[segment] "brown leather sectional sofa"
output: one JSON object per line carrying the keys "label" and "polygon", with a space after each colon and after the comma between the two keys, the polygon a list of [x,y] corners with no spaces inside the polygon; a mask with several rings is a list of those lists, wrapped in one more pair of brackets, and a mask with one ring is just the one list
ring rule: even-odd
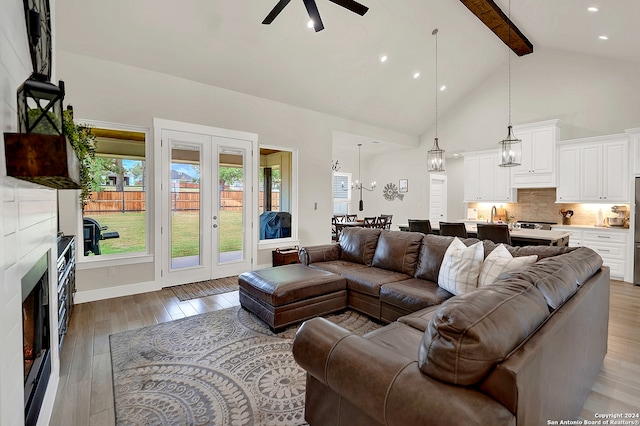
{"label": "brown leather sectional sofa", "polygon": [[[538,262],[521,271],[502,274],[495,283],[455,297],[437,286],[438,269],[452,237],[367,229],[346,229],[338,244],[301,248],[300,260],[309,266],[341,274],[347,280],[348,306],[390,324],[360,338],[320,317],[304,322],[296,336],[293,349],[295,359],[307,372],[306,419],[312,425],[538,425],[577,417],[599,371],[607,349],[609,302],[609,269],[603,266],[601,257],[588,248],[526,247],[508,247],[513,256],[538,254]],[[485,257],[496,245],[484,240]],[[465,238],[464,243],[469,245],[479,240]]]}

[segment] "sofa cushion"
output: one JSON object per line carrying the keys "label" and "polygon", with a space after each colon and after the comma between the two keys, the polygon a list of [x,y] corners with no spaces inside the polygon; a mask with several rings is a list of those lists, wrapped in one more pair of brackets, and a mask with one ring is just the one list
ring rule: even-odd
{"label": "sofa cushion", "polygon": [[[423,239],[422,247],[419,256],[415,277],[420,279],[424,279],[430,281],[437,282],[440,268],[445,252],[455,237],[426,234]],[[480,241],[474,238],[468,238],[460,240],[468,246]]]}
{"label": "sofa cushion", "polygon": [[342,274],[344,272],[348,270],[356,269],[367,268],[367,266],[362,264],[343,260],[334,260],[332,261],[320,262],[314,263],[307,265],[311,268],[317,269],[338,274]]}
{"label": "sofa cushion", "polygon": [[484,257],[484,253],[483,246],[481,242],[476,243],[468,247],[456,237],[445,252],[438,277],[438,285],[453,294],[457,295],[465,293],[477,287],[478,279],[481,269]]}
{"label": "sofa cushion", "polygon": [[414,312],[429,306],[438,305],[454,295],[437,285],[437,283],[429,281],[412,278],[406,280],[385,284],[380,288],[380,301],[401,308],[409,312]]}
{"label": "sofa cushion", "polygon": [[501,284],[482,287],[448,300],[439,307],[431,319],[419,347],[419,365],[422,372],[437,379],[455,384],[468,386],[478,383],[497,363],[501,361],[545,320],[549,313],[546,302],[540,291],[530,283],[523,280],[512,279]]}
{"label": "sofa cushion", "polygon": [[591,249],[584,246],[570,252],[557,256],[546,258],[538,261],[535,268],[529,268],[525,270],[511,273],[510,277],[527,281],[535,285],[542,293],[551,309],[556,309],[570,297],[574,294],[578,287],[590,278],[596,272],[600,269],[603,263],[602,258]]}
{"label": "sofa cushion", "polygon": [[[575,250],[575,247],[569,247],[549,246],[541,245],[519,246],[504,245],[513,257],[519,257],[523,256],[536,255],[539,261],[544,258],[560,255]],[[496,243],[490,240],[483,240],[483,242],[485,253],[485,259],[500,243]]]}
{"label": "sofa cushion", "polygon": [[345,228],[342,232],[339,239],[339,244],[342,250],[342,260],[363,264],[371,267],[371,265],[381,230],[374,228],[359,228]]}
{"label": "sofa cushion", "polygon": [[537,259],[537,255],[526,256],[522,256],[514,258],[508,250],[503,244],[499,244],[484,260],[478,280],[478,287],[491,284],[498,278],[498,276],[505,272],[521,270],[535,263]]}
{"label": "sofa cushion", "polygon": [[347,281],[347,289],[350,291],[355,291],[373,296],[379,298],[381,286],[387,283],[405,280],[411,278],[409,275],[374,267],[354,269],[346,271],[341,274]]}
{"label": "sofa cushion", "polygon": [[420,249],[424,234],[413,232],[398,232],[382,231],[379,238],[372,262],[372,266],[410,275],[414,274]]}

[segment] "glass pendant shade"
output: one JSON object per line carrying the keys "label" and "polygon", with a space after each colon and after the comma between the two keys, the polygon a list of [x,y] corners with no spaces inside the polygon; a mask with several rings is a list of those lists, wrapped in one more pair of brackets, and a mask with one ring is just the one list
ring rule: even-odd
{"label": "glass pendant shade", "polygon": [[440,148],[438,144],[438,138],[434,138],[434,144],[431,150],[428,151],[428,172],[441,172],[445,170],[445,151]]}
{"label": "glass pendant shade", "polygon": [[512,132],[512,126],[508,125],[508,134],[506,138],[499,142],[500,156],[500,160],[499,167],[512,167],[521,165],[522,153],[522,140],[516,138]]}

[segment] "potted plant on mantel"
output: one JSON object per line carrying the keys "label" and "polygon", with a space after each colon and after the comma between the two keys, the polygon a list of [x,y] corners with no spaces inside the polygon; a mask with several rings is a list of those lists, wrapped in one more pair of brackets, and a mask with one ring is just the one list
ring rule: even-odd
{"label": "potted plant on mantel", "polygon": [[80,204],[83,210],[87,203],[90,201],[92,192],[92,181],[90,173],[91,163],[95,156],[95,149],[96,139],[92,132],[91,127],[83,124],[76,124],[73,120],[73,110],[69,107],[63,113],[63,124],[64,132],[76,155],[79,161],[80,169],[80,193],[79,198]]}

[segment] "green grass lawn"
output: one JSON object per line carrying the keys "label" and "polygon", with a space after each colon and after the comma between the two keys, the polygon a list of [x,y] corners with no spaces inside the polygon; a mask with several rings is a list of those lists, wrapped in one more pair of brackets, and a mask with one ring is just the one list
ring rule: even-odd
{"label": "green grass lawn", "polygon": [[[108,226],[107,232],[116,230],[119,234],[120,238],[100,241],[102,254],[118,254],[146,252],[145,215],[143,211],[139,213],[94,213],[86,215],[95,219],[102,225]],[[172,258],[199,254],[199,212],[177,212],[172,215]],[[242,249],[242,211],[222,211],[219,218],[220,236],[219,246],[221,252],[237,251]]]}

